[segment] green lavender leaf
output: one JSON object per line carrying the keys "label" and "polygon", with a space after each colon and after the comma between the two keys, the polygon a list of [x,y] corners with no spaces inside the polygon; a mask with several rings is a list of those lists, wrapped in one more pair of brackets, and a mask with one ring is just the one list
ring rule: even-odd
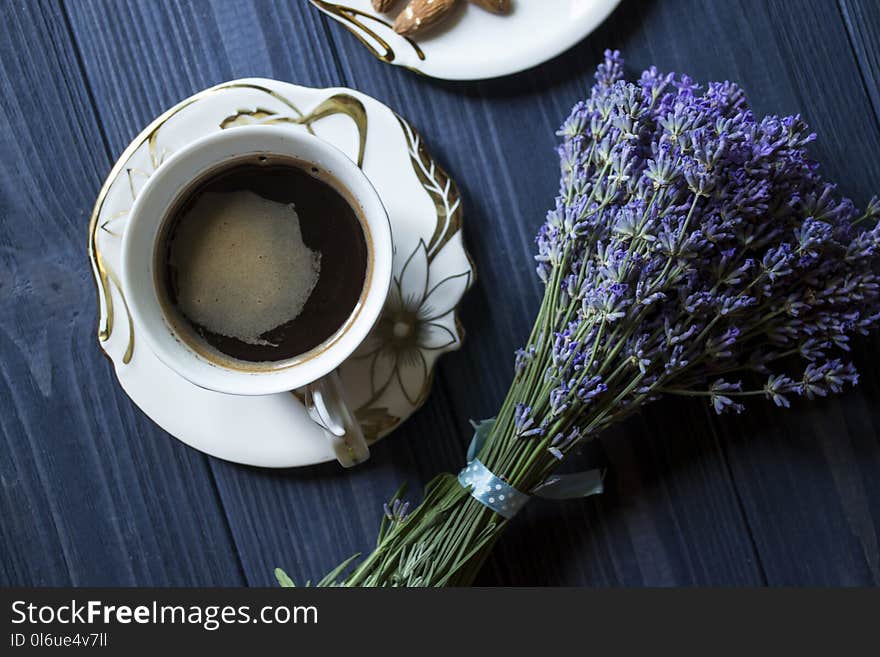
{"label": "green lavender leaf", "polygon": [[295,582],[280,568],[276,568],[274,572],[276,579],[281,587],[291,588],[296,587]]}

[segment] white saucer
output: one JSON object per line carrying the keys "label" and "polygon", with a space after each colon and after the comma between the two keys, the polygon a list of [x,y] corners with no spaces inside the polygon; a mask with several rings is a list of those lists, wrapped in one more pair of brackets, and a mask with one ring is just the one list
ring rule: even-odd
{"label": "white saucer", "polygon": [[313,89],[267,79],[245,79],[223,83],[186,99],[156,119],[130,144],[113,168],[99,194],[89,225],[89,254],[98,289],[100,345],[112,361],[122,388],[151,419],[183,442],[208,454],[239,463],[268,467],[304,466],[334,459],[329,444],[295,395],[287,393],[260,397],[236,397],[197,388],[162,364],[138,337],[137,326],[132,326],[118,280],[120,248],[129,209],[145,181],[169,153],[210,132],[251,123],[271,124],[287,130],[308,130],[340,148],[360,164],[382,199],[391,221],[394,244],[394,274],[388,302],[371,337],[341,369],[347,397],[371,442],[385,436],[421,406],[430,391],[433,367],[439,354],[459,348],[463,334],[456,317],[456,306],[474,279],[474,270],[462,243],[460,198],[455,184],[427,153],[414,129],[385,105],[359,92],[347,88]]}
{"label": "white saucer", "polygon": [[612,12],[621,0],[513,0],[512,13],[502,16],[493,14],[462,0],[454,10],[455,14],[423,36],[410,39],[396,34],[391,27],[394,15],[406,5],[406,0],[398,0],[392,13],[380,14],[372,9],[370,0],[343,0],[339,2],[324,0],[310,0],[312,4],[348,29],[375,56],[385,62],[405,67],[432,77],[450,80],[479,80],[512,74],[538,65],[560,54],[586,37]]}

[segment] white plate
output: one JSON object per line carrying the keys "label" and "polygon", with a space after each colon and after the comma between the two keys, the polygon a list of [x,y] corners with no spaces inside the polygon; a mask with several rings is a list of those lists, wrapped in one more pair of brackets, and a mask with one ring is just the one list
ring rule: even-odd
{"label": "white plate", "polygon": [[380,14],[372,9],[370,0],[345,0],[338,2],[323,0],[309,0],[312,4],[352,32],[372,54],[383,61],[408,68],[432,77],[451,80],[478,80],[508,75],[536,66],[560,54],[586,37],[611,13],[620,0],[514,0],[511,14],[501,16],[490,13],[463,0],[459,0],[452,16],[423,36],[410,39],[396,34],[390,27],[394,17],[406,4],[407,0],[398,0],[390,14]]}
{"label": "white plate", "polygon": [[474,278],[474,270],[462,243],[460,198],[453,182],[428,154],[415,130],[385,105],[351,88],[313,89],[267,79],[245,79],[224,83],[188,98],[157,118],[132,142],[114,166],[99,195],[89,224],[89,254],[98,289],[100,346],[111,359],[121,386],[136,404],[161,427],[190,446],[226,460],[265,467],[304,466],[334,459],[328,442],[293,393],[244,398],[200,389],[167,368],[137,337],[137,327],[131,323],[117,277],[121,242],[128,212],[141,187],[166,156],[195,139],[215,131],[253,123],[277,125],[279,130],[308,130],[340,148],[361,166],[385,204],[392,225],[394,256],[392,288],[382,316],[367,342],[340,368],[347,396],[371,443],[389,433],[423,404],[430,390],[433,367],[439,354],[459,348],[463,334],[456,317],[456,306]]}

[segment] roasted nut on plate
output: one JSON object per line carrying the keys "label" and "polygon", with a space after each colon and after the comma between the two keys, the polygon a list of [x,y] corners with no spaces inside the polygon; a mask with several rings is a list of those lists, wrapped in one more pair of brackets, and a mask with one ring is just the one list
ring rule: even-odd
{"label": "roasted nut on plate", "polygon": [[436,24],[447,15],[455,4],[456,0],[411,0],[404,10],[398,15],[392,28],[398,33],[406,36],[412,36]]}

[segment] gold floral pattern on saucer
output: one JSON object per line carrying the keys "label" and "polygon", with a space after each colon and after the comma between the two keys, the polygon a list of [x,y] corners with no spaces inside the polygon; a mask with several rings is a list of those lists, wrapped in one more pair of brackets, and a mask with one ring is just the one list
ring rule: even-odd
{"label": "gold floral pattern on saucer", "polygon": [[281,129],[306,130],[338,147],[361,166],[384,202],[391,222],[395,250],[392,287],[383,314],[368,341],[340,368],[346,393],[370,442],[380,439],[412,414],[428,397],[436,357],[460,346],[463,334],[456,315],[457,304],[474,279],[473,266],[462,244],[460,197],[454,182],[427,152],[417,132],[407,122],[376,100],[351,89],[313,89],[267,79],[248,79],[226,82],[190,97],[158,117],[125,150],[100,191],[89,225],[88,251],[97,286],[99,305],[99,344],[112,361],[122,387],[139,407],[172,435],[198,449],[227,460],[268,467],[290,467],[327,461],[333,458],[320,431],[310,421],[301,401],[289,393],[259,397],[236,397],[197,388],[168,369],[143,344],[136,342],[137,327],[132,324],[118,279],[119,255],[127,214],[144,183],[167,156],[188,143],[211,132],[252,124],[276,125]]}

